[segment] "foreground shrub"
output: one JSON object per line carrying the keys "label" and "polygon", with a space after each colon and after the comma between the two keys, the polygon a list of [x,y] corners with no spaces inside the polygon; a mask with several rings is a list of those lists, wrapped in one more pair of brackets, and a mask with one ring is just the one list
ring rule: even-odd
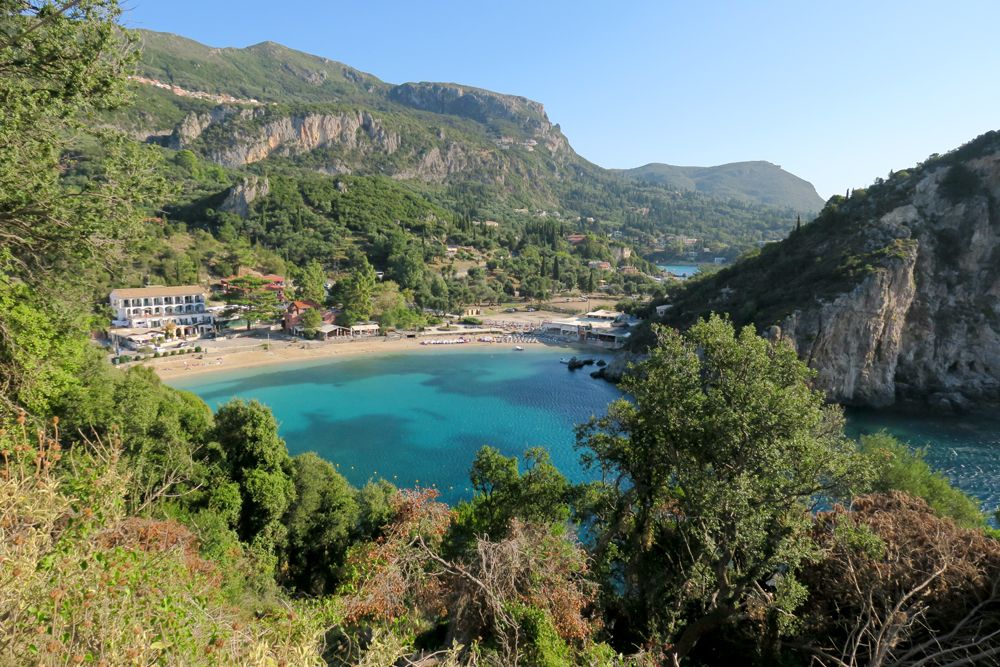
{"label": "foreground shrub", "polygon": [[0,472],[0,628],[0,664],[87,664],[110,665],[155,664],[319,664],[320,635],[314,615],[303,607],[267,605],[256,599],[231,599],[232,591],[224,591],[215,565],[199,556],[197,539],[178,522],[130,516],[124,512],[128,474],[119,458],[120,444],[95,440],[73,452],[70,465],[58,463],[63,454],[54,430],[31,435],[24,424],[14,424],[0,435],[3,468]]}

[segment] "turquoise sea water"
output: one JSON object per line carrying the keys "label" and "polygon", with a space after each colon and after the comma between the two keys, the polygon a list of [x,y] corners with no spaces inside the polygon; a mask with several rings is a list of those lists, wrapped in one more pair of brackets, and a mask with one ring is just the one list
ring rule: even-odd
{"label": "turquoise sea water", "polygon": [[468,471],[477,449],[488,443],[508,455],[521,455],[529,446],[542,445],[550,451],[554,463],[573,481],[582,481],[586,474],[579,465],[573,426],[605,411],[607,404],[622,394],[611,384],[589,377],[592,366],[571,373],[558,359],[574,354],[564,349],[529,346],[519,353],[506,346],[486,349],[439,349],[384,356],[369,356],[253,368],[171,381],[173,386],[195,392],[214,408],[234,397],[257,399],[270,406],[280,423],[280,430],[292,454],[313,450],[331,462],[355,485],[380,476],[402,486],[436,486],[449,503],[468,495]]}
{"label": "turquoise sea water", "polygon": [[[574,354],[564,349],[530,346],[522,353],[506,348],[442,348],[390,355],[306,362],[217,373],[172,381],[173,386],[194,391],[214,408],[234,397],[255,398],[270,406],[280,422],[281,433],[293,454],[313,450],[334,463],[351,482],[359,485],[374,477],[384,477],[402,486],[437,486],[446,502],[468,496],[468,468],[479,446],[490,443],[508,455],[519,455],[531,445],[547,446],[556,465],[574,482],[585,479],[574,444],[573,426],[604,412],[608,403],[621,395],[613,385],[589,377],[590,366],[571,374],[558,359]],[[921,417],[869,411],[848,411],[848,432],[853,436],[885,428],[914,446],[927,447],[927,461],[980,500],[989,512],[1000,505],[1000,417]]]}
{"label": "turquoise sea water", "polygon": [[847,410],[847,431],[852,437],[885,429],[913,447],[926,448],[926,460],[931,466],[945,474],[951,482],[981,501],[984,511],[991,513],[1000,506],[1000,415],[956,416],[926,416],[867,410]]}
{"label": "turquoise sea water", "polygon": [[696,265],[690,265],[671,264],[667,265],[658,265],[659,268],[677,276],[689,277],[699,273],[700,267]]}

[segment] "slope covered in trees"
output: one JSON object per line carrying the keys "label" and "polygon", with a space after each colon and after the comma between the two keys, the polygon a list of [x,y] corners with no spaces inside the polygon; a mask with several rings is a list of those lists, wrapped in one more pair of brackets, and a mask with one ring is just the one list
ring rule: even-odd
{"label": "slope covered in trees", "polygon": [[822,208],[824,202],[811,183],[785,171],[780,166],[760,161],[733,163],[710,167],[687,167],[658,163],[653,163],[631,169],[619,170],[626,177],[642,182],[659,184],[678,190],[694,190],[722,198],[733,198],[806,212],[814,213]]}

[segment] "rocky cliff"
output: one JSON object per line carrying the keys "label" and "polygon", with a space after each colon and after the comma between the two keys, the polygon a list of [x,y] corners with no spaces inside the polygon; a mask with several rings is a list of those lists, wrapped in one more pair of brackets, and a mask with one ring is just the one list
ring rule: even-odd
{"label": "rocky cliff", "polygon": [[206,114],[190,113],[173,132],[169,144],[172,149],[189,148],[200,149],[208,159],[225,166],[236,167],[254,163],[275,155],[291,155],[309,152],[321,147],[332,146],[369,153],[375,151],[390,155],[400,148],[400,135],[388,129],[377,119],[365,111],[335,113],[295,113],[283,114],[260,108],[249,109],[221,106]]}
{"label": "rocky cliff", "polygon": [[849,404],[880,407],[896,404],[927,405],[940,410],[957,411],[1000,404],[1000,136],[992,132],[946,156],[935,156],[915,169],[893,175],[866,190],[832,199],[817,221],[792,234],[788,240],[764,248],[760,254],[682,291],[667,314],[666,321],[683,325],[712,310],[730,312],[737,322],[752,322],[772,336],[791,343],[818,374],[817,382],[833,400]]}

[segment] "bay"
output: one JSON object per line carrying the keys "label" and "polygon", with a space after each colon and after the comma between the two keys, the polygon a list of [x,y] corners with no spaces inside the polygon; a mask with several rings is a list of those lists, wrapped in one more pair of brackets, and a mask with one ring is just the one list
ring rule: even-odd
{"label": "bay", "polygon": [[686,278],[696,275],[700,271],[700,267],[697,265],[671,264],[665,265],[656,265],[661,269],[673,275]]}
{"label": "bay", "polygon": [[451,502],[470,496],[468,472],[476,452],[484,445],[494,446],[507,456],[520,456],[531,446],[545,446],[558,468],[575,483],[587,479],[575,447],[574,425],[604,414],[609,403],[622,395],[614,385],[590,377],[591,366],[571,373],[559,358],[574,354],[563,349],[528,345],[523,352],[504,348],[439,349],[381,356],[364,356],[226,371],[170,381],[171,386],[195,392],[214,409],[233,398],[256,399],[272,408],[291,454],[313,451],[332,463],[355,486],[382,477],[400,486],[436,486],[444,501]]}
{"label": "bay", "polygon": [[[521,456],[528,447],[545,446],[557,467],[572,481],[588,480],[574,445],[574,425],[604,414],[608,403],[622,395],[615,386],[589,377],[590,366],[572,373],[558,360],[573,353],[560,348],[529,347],[520,353],[506,348],[444,348],[427,351],[293,363],[192,376],[171,381],[172,386],[193,391],[214,408],[235,397],[260,400],[274,411],[291,454],[313,451],[334,463],[350,482],[359,486],[370,479],[385,478],[400,486],[437,486],[446,502],[469,497],[468,471],[477,450],[488,443],[508,455]],[[885,429],[915,447],[926,448],[926,460],[991,512],[1000,504],[1000,419],[988,416],[941,417],[848,409],[847,430],[852,437]]]}

